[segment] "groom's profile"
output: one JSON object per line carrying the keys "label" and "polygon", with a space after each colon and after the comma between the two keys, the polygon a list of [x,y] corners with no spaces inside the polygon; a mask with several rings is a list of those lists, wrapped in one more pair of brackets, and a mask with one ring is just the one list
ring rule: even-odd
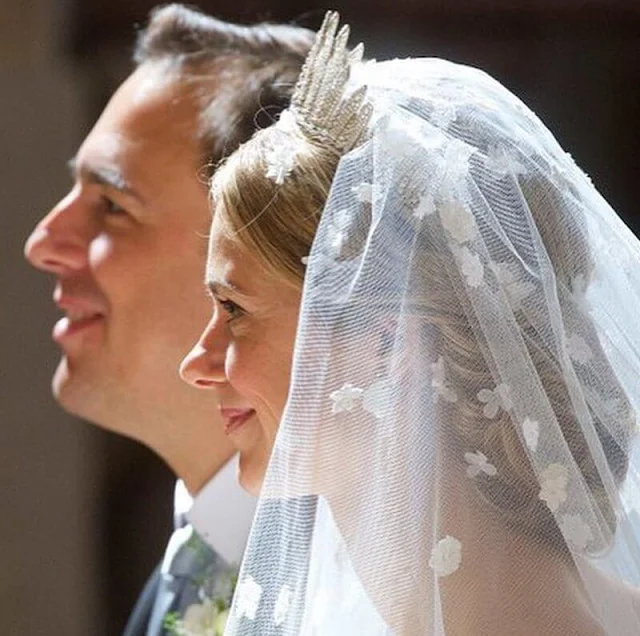
{"label": "groom's profile", "polygon": [[[194,590],[179,580],[191,576],[181,548],[203,537],[210,556],[206,566],[212,577],[240,559],[254,506],[238,489],[229,461],[233,450],[218,422],[217,400],[210,392],[194,391],[179,379],[177,368],[209,316],[210,306],[202,285],[209,220],[207,178],[219,160],[251,136],[256,126],[266,125],[286,104],[314,35],[304,29],[281,25],[239,26],[225,23],[177,4],[153,11],[148,27],[140,34],[135,53],[136,68],[115,93],[70,164],[73,188],[35,227],[25,246],[26,257],[34,266],[55,276],[54,300],[63,314],[52,335],[63,352],[52,382],[55,398],[66,410],[114,432],[134,438],[154,450],[177,474],[177,527],[158,572],[150,579],[129,621],[125,635],[164,634],[163,621],[170,612],[180,612],[195,599]],[[184,519],[186,514],[197,532]]]}

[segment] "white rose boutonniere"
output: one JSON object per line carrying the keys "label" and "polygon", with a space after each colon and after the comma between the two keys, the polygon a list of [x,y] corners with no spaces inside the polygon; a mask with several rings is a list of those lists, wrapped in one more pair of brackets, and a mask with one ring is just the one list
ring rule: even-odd
{"label": "white rose boutonniere", "polygon": [[211,586],[202,585],[199,592],[199,601],[188,606],[182,615],[178,612],[171,612],[165,615],[163,623],[164,629],[172,636],[223,636],[230,609],[232,598],[237,582],[237,574],[228,574],[222,586],[216,585],[219,590],[221,586],[226,591],[223,595],[212,598],[210,594]]}

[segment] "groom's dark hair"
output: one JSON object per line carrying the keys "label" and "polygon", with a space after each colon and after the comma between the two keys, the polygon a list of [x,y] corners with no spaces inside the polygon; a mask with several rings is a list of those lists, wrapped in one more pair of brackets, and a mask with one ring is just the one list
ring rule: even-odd
{"label": "groom's dark hair", "polygon": [[270,125],[277,114],[287,106],[303,62],[315,36],[311,31],[297,26],[265,23],[247,26],[225,22],[179,4],[173,4],[153,9],[147,27],[139,33],[133,59],[138,66],[148,63],[165,63],[175,71],[178,78],[193,85],[200,110],[200,140],[204,162],[210,175],[218,162],[251,136],[256,129]]}

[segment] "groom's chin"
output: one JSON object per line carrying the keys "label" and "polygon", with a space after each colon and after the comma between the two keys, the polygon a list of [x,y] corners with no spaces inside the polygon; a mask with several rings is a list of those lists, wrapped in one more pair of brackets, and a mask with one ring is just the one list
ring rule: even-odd
{"label": "groom's chin", "polygon": [[73,402],[71,396],[73,393],[73,380],[69,360],[65,355],[62,355],[51,381],[51,388],[53,396],[58,404],[66,410],[70,410],[70,403]]}
{"label": "groom's chin", "polygon": [[63,355],[60,360],[52,378],[51,387],[53,396],[60,407],[70,414],[89,421],[110,430],[108,423],[103,422],[99,412],[99,405],[104,402],[104,396],[100,394],[99,389],[96,385],[95,381],[91,382],[81,368],[73,364],[67,356]]}

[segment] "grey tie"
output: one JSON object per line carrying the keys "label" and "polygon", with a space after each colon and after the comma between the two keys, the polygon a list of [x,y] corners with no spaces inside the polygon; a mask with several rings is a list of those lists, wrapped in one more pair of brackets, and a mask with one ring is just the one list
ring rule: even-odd
{"label": "grey tie", "polygon": [[165,617],[168,613],[175,612],[182,616],[189,605],[200,602],[202,593],[212,598],[221,597],[227,591],[223,589],[230,579],[230,570],[226,563],[207,545],[189,524],[175,530],[169,542],[161,569],[161,579],[147,630],[147,636],[163,636],[168,633],[162,628]]}

